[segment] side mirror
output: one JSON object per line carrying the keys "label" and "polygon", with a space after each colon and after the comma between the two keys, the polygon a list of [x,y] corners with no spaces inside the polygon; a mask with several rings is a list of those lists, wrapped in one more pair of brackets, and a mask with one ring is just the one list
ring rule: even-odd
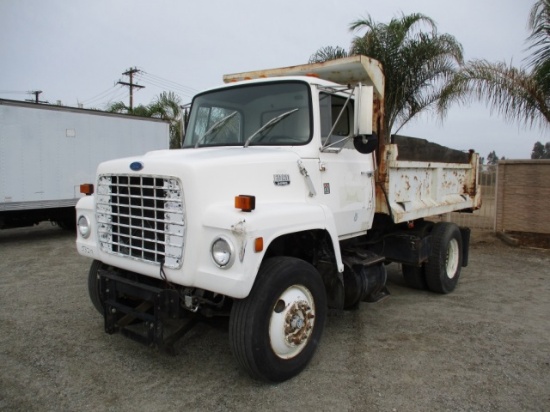
{"label": "side mirror", "polygon": [[373,152],[377,149],[378,145],[378,138],[376,134],[372,134],[368,135],[356,135],[353,140],[354,148],[360,153],[364,154],[368,154]]}
{"label": "side mirror", "polygon": [[373,86],[366,86],[359,84],[356,87],[354,103],[355,101],[354,114],[354,136],[367,135],[372,135],[373,113]]}

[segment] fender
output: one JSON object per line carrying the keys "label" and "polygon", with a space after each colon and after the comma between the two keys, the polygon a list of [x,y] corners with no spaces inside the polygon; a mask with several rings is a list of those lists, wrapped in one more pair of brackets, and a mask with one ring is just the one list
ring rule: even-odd
{"label": "fender", "polygon": [[[224,229],[229,229],[236,234],[246,233],[249,241],[261,235],[264,239],[265,250],[273,240],[284,235],[303,231],[319,229],[328,231],[331,239],[339,272],[344,270],[335,222],[332,212],[326,205],[305,203],[269,203],[259,205],[255,211],[249,212],[243,212],[233,209],[229,211],[220,205],[209,207],[203,218],[204,227]],[[234,223],[228,228],[227,221],[233,221],[227,219],[233,219]]]}
{"label": "fender", "polygon": [[[217,236],[224,235],[234,243],[236,256],[234,266],[230,270],[225,270],[214,267],[209,256],[205,256],[206,248],[186,260],[186,264],[196,264],[197,274],[195,285],[211,290],[214,284],[217,292],[236,298],[244,298],[249,294],[266,251],[270,244],[279,237],[288,234],[310,230],[325,230],[330,236],[334,250],[337,267],[341,273],[344,269],[334,219],[329,208],[323,205],[306,203],[293,203],[271,203],[257,204],[256,210],[249,212],[243,212],[233,208],[228,208],[226,203],[212,205],[204,212],[202,220],[203,232],[207,237],[203,239],[202,245],[209,244]],[[260,252],[254,252],[254,240],[259,237],[263,237],[264,249]]]}

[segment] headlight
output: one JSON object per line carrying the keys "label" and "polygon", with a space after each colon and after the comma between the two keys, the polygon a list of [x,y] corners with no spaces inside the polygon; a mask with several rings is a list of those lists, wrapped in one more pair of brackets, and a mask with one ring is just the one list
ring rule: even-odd
{"label": "headlight", "polygon": [[90,222],[89,221],[87,217],[83,215],[81,215],[78,219],[78,230],[80,234],[83,238],[88,238],[91,232]]}
{"label": "headlight", "polygon": [[228,268],[232,265],[234,256],[232,244],[226,239],[222,237],[218,237],[212,244],[211,249],[211,254],[214,261],[220,268]]}

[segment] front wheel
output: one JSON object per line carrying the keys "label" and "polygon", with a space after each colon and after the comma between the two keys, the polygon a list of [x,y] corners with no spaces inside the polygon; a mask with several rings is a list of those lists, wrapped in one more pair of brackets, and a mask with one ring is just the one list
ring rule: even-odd
{"label": "front wheel", "polygon": [[320,341],[325,322],[327,310],[326,293],[322,279],[318,271],[310,264],[302,260],[289,257],[274,257],[263,263],[258,274],[254,287],[247,298],[234,301],[230,317],[229,334],[231,349],[238,362],[254,378],[275,382],[282,382],[300,373],[310,361]]}
{"label": "front wheel", "polygon": [[98,271],[101,269],[105,269],[107,266],[100,261],[94,260],[91,265],[88,275],[88,290],[90,299],[92,303],[98,312],[103,315],[104,311],[103,303],[101,297]]}
{"label": "front wheel", "polygon": [[462,265],[463,246],[461,232],[457,225],[452,223],[442,222],[435,225],[431,234],[432,238],[431,243],[431,250],[426,267],[426,281],[429,289],[434,292],[446,294],[452,292],[455,288],[458,282]]}

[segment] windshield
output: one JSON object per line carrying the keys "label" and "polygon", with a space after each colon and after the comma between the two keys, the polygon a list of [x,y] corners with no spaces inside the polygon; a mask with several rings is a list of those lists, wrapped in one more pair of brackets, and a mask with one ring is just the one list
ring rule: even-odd
{"label": "windshield", "polygon": [[295,81],[244,85],[205,93],[195,97],[183,147],[203,147],[237,145],[245,146],[264,145],[302,145],[308,143],[311,138],[311,103],[309,87],[306,83]]}

